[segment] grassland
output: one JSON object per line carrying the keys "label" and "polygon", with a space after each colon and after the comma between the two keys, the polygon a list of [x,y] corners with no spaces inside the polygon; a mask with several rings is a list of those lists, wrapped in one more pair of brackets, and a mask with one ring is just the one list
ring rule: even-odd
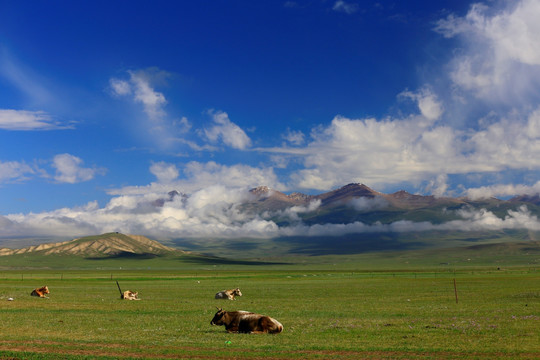
{"label": "grassland", "polygon": [[[189,269],[131,269],[127,266],[98,270],[5,270],[0,272],[0,359],[111,359],[124,358],[173,359],[186,358],[209,359],[457,359],[540,359],[540,270],[530,266],[511,266],[500,268],[470,265],[449,269],[414,270],[410,269],[378,271],[352,270],[349,265],[340,269],[330,262],[322,262],[317,265],[271,265],[199,264]],[[223,328],[209,325],[217,306],[230,310],[247,310],[268,314],[283,323],[285,331],[277,335],[227,334]],[[239,286],[244,295],[236,301],[214,300],[214,294],[220,290]],[[120,301],[115,279],[126,289],[138,291],[141,301]],[[48,299],[29,297],[31,289],[47,284],[52,292]],[[458,303],[454,291],[454,278],[457,286]]]}

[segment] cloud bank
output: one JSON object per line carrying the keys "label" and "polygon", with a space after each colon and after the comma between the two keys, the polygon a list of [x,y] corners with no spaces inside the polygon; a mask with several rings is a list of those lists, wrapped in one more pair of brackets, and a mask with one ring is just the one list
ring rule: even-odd
{"label": "cloud bank", "polygon": [[[82,207],[60,209],[48,212],[0,216],[4,237],[25,235],[54,236],[79,236],[116,231],[146,235],[157,239],[178,238],[271,238],[285,236],[338,236],[355,233],[429,231],[475,231],[517,229],[540,231],[540,220],[524,206],[516,210],[508,210],[507,214],[502,218],[484,209],[462,209],[454,212],[458,219],[440,224],[425,222],[397,221],[393,223],[368,225],[360,222],[344,224],[320,224],[308,226],[301,221],[299,214],[316,210],[320,205],[320,201],[313,202],[307,206],[297,206],[284,210],[257,214],[246,210],[243,205],[246,201],[253,200],[252,195],[246,188],[214,185],[195,192],[189,197],[164,193],[148,193],[133,195],[122,195],[114,197],[103,207],[99,207],[97,202],[91,202]],[[357,200],[351,205],[364,210],[382,208],[385,204],[372,200]],[[279,226],[273,219],[290,222],[290,226]]]}

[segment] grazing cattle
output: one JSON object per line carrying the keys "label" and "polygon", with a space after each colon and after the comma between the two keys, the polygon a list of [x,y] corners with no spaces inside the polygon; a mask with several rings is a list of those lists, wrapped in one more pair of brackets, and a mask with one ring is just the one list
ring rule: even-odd
{"label": "grazing cattle", "polygon": [[227,332],[234,333],[232,332],[243,333],[269,333],[271,334],[283,332],[283,325],[278,321],[268,316],[245,311],[225,311],[219,308],[214,317],[211,321],[211,325],[224,325]]}
{"label": "grazing cattle", "polygon": [[45,295],[50,293],[48,287],[46,286],[42,286],[44,287],[34,289],[31,293],[31,296],[41,297],[42,298],[46,298],[46,296]]}
{"label": "grazing cattle", "polygon": [[216,292],[215,299],[223,299],[236,300],[235,297],[236,296],[242,296],[242,294],[239,288],[235,288],[237,289],[224,290],[217,293]]}

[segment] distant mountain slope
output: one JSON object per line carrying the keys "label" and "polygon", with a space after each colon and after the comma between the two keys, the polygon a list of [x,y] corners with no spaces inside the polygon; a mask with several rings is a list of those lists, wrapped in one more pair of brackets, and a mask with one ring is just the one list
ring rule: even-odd
{"label": "distant mountain slope", "polygon": [[168,247],[156,241],[151,240],[143,236],[135,235],[127,235],[119,233],[108,233],[100,235],[85,237],[63,242],[36,245],[20,249],[0,249],[0,256],[13,255],[31,253],[38,253],[44,255],[58,254],[63,255],[74,255],[88,257],[110,256],[122,254],[139,254],[152,255],[179,254],[183,251]]}
{"label": "distant mountain slope", "polygon": [[387,206],[397,209],[407,210],[443,206],[441,205],[452,206],[467,204],[467,199],[458,198],[427,196],[411,194],[403,190],[390,194],[385,194],[374,190],[363,184],[351,183],[335,190],[317,195],[308,195],[300,193],[293,193],[288,195],[273,189],[263,186],[255,188],[250,191],[256,200],[252,205],[257,204],[256,208],[260,210],[282,210],[288,207],[295,206],[302,206],[307,204],[311,201],[320,200],[322,208],[334,208],[340,206],[345,205],[355,199],[363,198],[366,199],[381,199],[385,201]]}

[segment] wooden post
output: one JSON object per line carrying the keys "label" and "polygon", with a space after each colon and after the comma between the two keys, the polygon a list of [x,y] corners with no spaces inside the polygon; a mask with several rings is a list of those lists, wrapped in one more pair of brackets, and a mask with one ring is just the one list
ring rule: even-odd
{"label": "wooden post", "polygon": [[124,296],[122,291],[119,285],[118,281],[116,281],[116,283],[118,287],[120,294],[120,298],[123,299],[124,299]]}
{"label": "wooden post", "polygon": [[458,302],[458,294],[457,289],[456,280],[454,277],[454,289],[455,293],[456,305]]}

